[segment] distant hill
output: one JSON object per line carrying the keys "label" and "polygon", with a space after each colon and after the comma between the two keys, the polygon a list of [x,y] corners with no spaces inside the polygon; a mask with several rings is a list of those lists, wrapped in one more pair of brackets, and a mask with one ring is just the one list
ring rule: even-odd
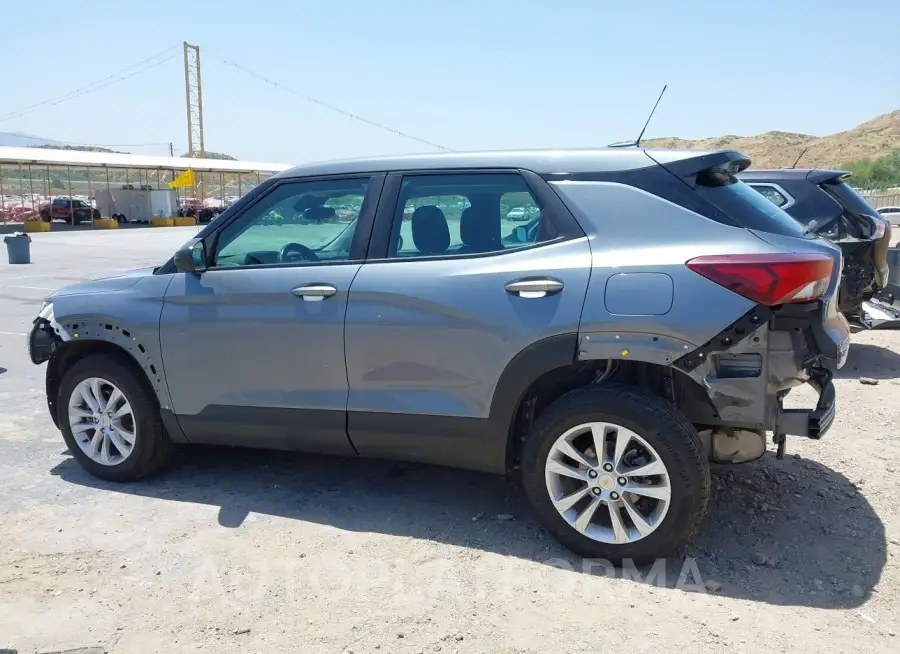
{"label": "distant hill", "polygon": [[4,132],[0,132],[0,146],[7,147],[24,147],[47,146],[52,146],[55,141],[36,136],[19,132],[12,133]]}
{"label": "distant hill", "polygon": [[66,145],[55,143],[47,145],[28,146],[30,147],[48,149],[53,149],[77,151],[110,153],[131,154],[129,153],[96,146],[86,146]]}
{"label": "distant hill", "polygon": [[[230,155],[221,153],[206,151],[204,155],[205,158],[210,159],[222,160],[237,161],[237,158]],[[183,157],[188,157],[191,155],[189,153],[185,153],[179,156]]]}
{"label": "distant hill", "polygon": [[900,148],[900,109],[869,120],[850,130],[820,137],[805,134],[774,131],[754,136],[727,135],[696,140],[687,140],[676,137],[670,137],[644,140],[642,144],[651,147],[707,149],[723,148],[737,150],[746,154],[752,159],[752,168],[790,167],[805,148],[810,148],[798,165],[804,167],[843,168],[849,163],[865,159],[874,159]]}
{"label": "distant hill", "polygon": [[52,149],[110,153],[128,153],[95,146],[71,145],[61,142],[23,133],[12,133],[0,132],[0,146],[7,147],[26,147]]}
{"label": "distant hill", "polygon": [[[97,146],[69,145],[62,142],[33,135],[19,132],[12,133],[0,132],[0,147],[28,147],[77,151],[109,153],[132,154],[130,153]],[[236,161],[236,157],[223,153],[207,151],[204,158],[210,159]],[[183,153],[180,157],[189,157],[188,153]]]}

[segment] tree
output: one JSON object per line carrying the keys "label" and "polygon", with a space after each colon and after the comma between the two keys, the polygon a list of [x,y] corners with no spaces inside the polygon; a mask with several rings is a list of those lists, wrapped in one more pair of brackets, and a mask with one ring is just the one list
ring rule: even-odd
{"label": "tree", "polygon": [[875,189],[896,187],[900,185],[900,148],[875,159],[863,159],[845,164],[843,168],[851,173],[850,183],[857,188]]}

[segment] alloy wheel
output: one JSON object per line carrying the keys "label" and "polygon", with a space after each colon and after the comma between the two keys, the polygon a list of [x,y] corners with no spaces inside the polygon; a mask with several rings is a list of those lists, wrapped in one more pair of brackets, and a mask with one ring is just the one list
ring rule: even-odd
{"label": "alloy wheel", "polygon": [[68,415],[69,425],[75,440],[83,452],[92,460],[102,465],[113,466],[120,464],[132,453],[136,440],[136,421],[131,405],[122,391],[110,381],[96,377],[91,377],[80,382],[72,392],[68,405]]}
{"label": "alloy wheel", "polygon": [[604,422],[592,422],[579,425],[563,433],[552,445],[545,464],[546,487],[555,508],[568,524],[587,537],[606,544],[628,544],[645,538],[657,529],[667,514],[671,498],[671,479],[665,465],[656,450],[638,434],[622,426]]}

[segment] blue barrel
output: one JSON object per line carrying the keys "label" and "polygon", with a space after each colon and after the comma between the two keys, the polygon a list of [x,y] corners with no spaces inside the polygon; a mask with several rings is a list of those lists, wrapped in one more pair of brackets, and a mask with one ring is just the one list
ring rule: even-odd
{"label": "blue barrel", "polygon": [[6,245],[8,254],[8,260],[10,264],[30,264],[30,245],[31,239],[26,233],[17,233],[3,238]]}

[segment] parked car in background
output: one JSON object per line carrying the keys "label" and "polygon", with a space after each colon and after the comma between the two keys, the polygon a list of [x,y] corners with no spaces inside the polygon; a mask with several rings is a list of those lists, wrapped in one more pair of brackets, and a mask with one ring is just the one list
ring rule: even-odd
{"label": "parked car in background", "polygon": [[222,206],[209,206],[204,204],[201,200],[193,198],[183,198],[179,201],[178,216],[183,217],[192,217],[196,218],[198,223],[207,223],[211,221],[221,213],[226,208]]}
{"label": "parked car in background", "polygon": [[[703,518],[711,489],[710,462],[743,463],[765,455],[768,429],[783,455],[786,434],[821,439],[833,422],[836,404],[832,373],[846,361],[850,327],[836,309],[840,253],[735,177],[750,161],[734,151],[634,150],[423,155],[302,166],[274,176],[248,194],[158,267],[67,287],[47,297],[28,338],[31,360],[45,364],[48,408],[72,455],[91,475],[125,483],[162,469],[176,443],[210,443],[407,460],[518,476],[534,511],[550,533],[581,556],[643,562],[670,554],[687,540]],[[509,193],[527,197],[540,211],[535,223],[502,237],[501,199]],[[329,204],[344,198],[362,207],[353,222],[297,220],[301,215],[335,213]],[[819,396],[814,409],[784,409],[782,402],[789,389],[808,382]],[[440,207],[453,207],[466,197],[457,233]],[[288,231],[264,226],[273,213],[293,219]],[[404,208],[415,206],[410,222],[403,222]]]}
{"label": "parked car in background", "polygon": [[889,272],[887,257],[891,236],[891,222],[887,220],[846,182],[850,174],[843,171],[815,169],[746,170],[738,176],[751,187],[792,216],[809,232],[816,234],[838,245],[843,252],[843,270],[838,302],[840,311],[863,326],[869,326],[863,312],[863,303],[879,295],[887,285]]}
{"label": "parked car in background", "polygon": [[888,207],[882,207],[877,209],[878,213],[882,216],[888,219],[892,224],[896,224],[900,223],[900,207],[894,206],[890,206]]}
{"label": "parked car in background", "polygon": [[525,207],[514,207],[508,212],[506,216],[507,220],[516,221],[524,221],[528,219],[528,215]]}
{"label": "parked car in background", "polygon": [[50,202],[42,205],[40,211],[41,219],[45,222],[50,222],[53,220],[62,220],[70,224],[77,224],[83,222],[90,222],[94,219],[98,220],[102,217],[100,211],[81,199],[71,199],[67,197],[56,197]]}

